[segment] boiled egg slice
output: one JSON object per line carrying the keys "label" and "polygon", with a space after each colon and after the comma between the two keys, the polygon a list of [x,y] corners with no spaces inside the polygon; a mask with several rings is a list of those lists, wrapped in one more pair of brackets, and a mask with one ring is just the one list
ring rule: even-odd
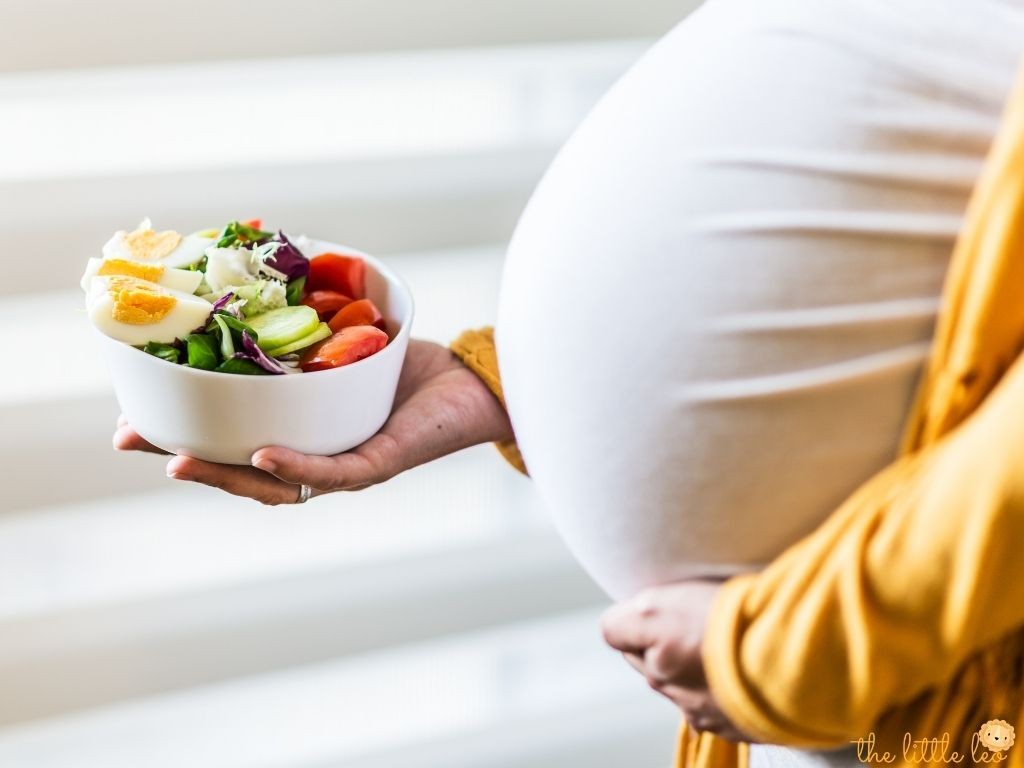
{"label": "boiled egg slice", "polygon": [[135,277],[119,275],[93,277],[86,298],[87,312],[93,325],[104,334],[119,341],[137,346],[152,342],[171,343],[177,338],[182,338],[206,323],[212,310],[212,305],[202,298]]}
{"label": "boiled egg slice", "polygon": [[195,293],[203,278],[202,272],[167,267],[162,262],[148,263],[118,259],[108,259],[90,258],[80,284],[84,291],[88,291],[93,278],[99,276],[112,276],[116,275],[134,277],[158,284],[164,287],[187,293]]}
{"label": "boiled egg slice", "polygon": [[205,254],[205,250],[217,241],[213,238],[203,237],[197,234],[183,236],[179,233],[170,230],[159,232],[153,230],[148,219],[143,221],[137,229],[131,232],[119,231],[103,246],[103,258],[149,263],[158,262],[168,267],[179,268],[191,266],[199,262]]}

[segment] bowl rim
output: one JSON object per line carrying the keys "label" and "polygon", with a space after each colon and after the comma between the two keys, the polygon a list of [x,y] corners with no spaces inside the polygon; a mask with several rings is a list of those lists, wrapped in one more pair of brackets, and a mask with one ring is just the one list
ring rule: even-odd
{"label": "bowl rim", "polygon": [[[230,381],[230,377],[240,377],[249,382],[268,382],[278,380],[301,380],[311,374],[337,374],[368,362],[392,348],[401,336],[409,337],[415,314],[415,302],[411,289],[402,277],[379,259],[358,249],[338,243],[305,236],[308,242],[328,248],[318,255],[336,250],[346,255],[357,256],[370,264],[390,285],[398,287],[408,303],[408,313],[406,322],[402,323],[395,334],[384,348],[375,354],[341,367],[321,371],[303,372],[301,376],[293,374],[258,376],[203,370],[180,364],[173,364],[146,353],[142,349],[115,339],[103,333],[90,322],[91,330],[106,343],[120,347],[124,347],[149,359],[154,363],[168,365],[186,375],[195,375]],[[275,384],[268,384],[265,386],[278,386]]]}

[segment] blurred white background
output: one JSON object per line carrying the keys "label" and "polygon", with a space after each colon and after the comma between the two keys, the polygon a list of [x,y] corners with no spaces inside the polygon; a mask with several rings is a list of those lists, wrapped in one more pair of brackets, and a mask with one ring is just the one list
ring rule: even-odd
{"label": "blurred white background", "polygon": [[667,765],[675,738],[676,714],[600,642],[596,621],[605,600],[564,551],[529,487],[487,446],[461,453],[366,492],[320,498],[303,508],[269,508],[167,480],[159,457],[115,454],[108,446],[117,409],[104,371],[94,356],[76,285],[82,266],[112,232],[150,215],[157,227],[188,231],[248,217],[378,253],[408,278],[418,301],[415,335],[447,342],[462,328],[493,322],[504,243],[546,163],[598,97],[647,46],[697,4],[695,0],[511,0],[163,0],[3,0],[4,45],[0,47],[0,221],[4,235],[0,320],[9,344],[0,385],[0,766],[16,768],[395,768],[643,767]]}

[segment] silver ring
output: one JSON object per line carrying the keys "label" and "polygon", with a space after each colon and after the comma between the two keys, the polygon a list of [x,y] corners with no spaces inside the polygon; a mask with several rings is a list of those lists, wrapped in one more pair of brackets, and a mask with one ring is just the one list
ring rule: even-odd
{"label": "silver ring", "polygon": [[308,501],[311,496],[312,490],[311,486],[305,484],[301,484],[299,491],[299,495],[295,503],[298,504],[303,504]]}

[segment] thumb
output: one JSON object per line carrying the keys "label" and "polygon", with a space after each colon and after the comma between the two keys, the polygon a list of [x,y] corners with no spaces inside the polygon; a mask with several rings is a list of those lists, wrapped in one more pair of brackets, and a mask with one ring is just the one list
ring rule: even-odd
{"label": "thumb", "polygon": [[308,485],[322,491],[355,490],[388,480],[400,471],[391,438],[378,434],[352,451],[328,457],[307,455],[282,447],[270,447],[259,450],[252,457],[253,466],[269,473],[288,483]]}

